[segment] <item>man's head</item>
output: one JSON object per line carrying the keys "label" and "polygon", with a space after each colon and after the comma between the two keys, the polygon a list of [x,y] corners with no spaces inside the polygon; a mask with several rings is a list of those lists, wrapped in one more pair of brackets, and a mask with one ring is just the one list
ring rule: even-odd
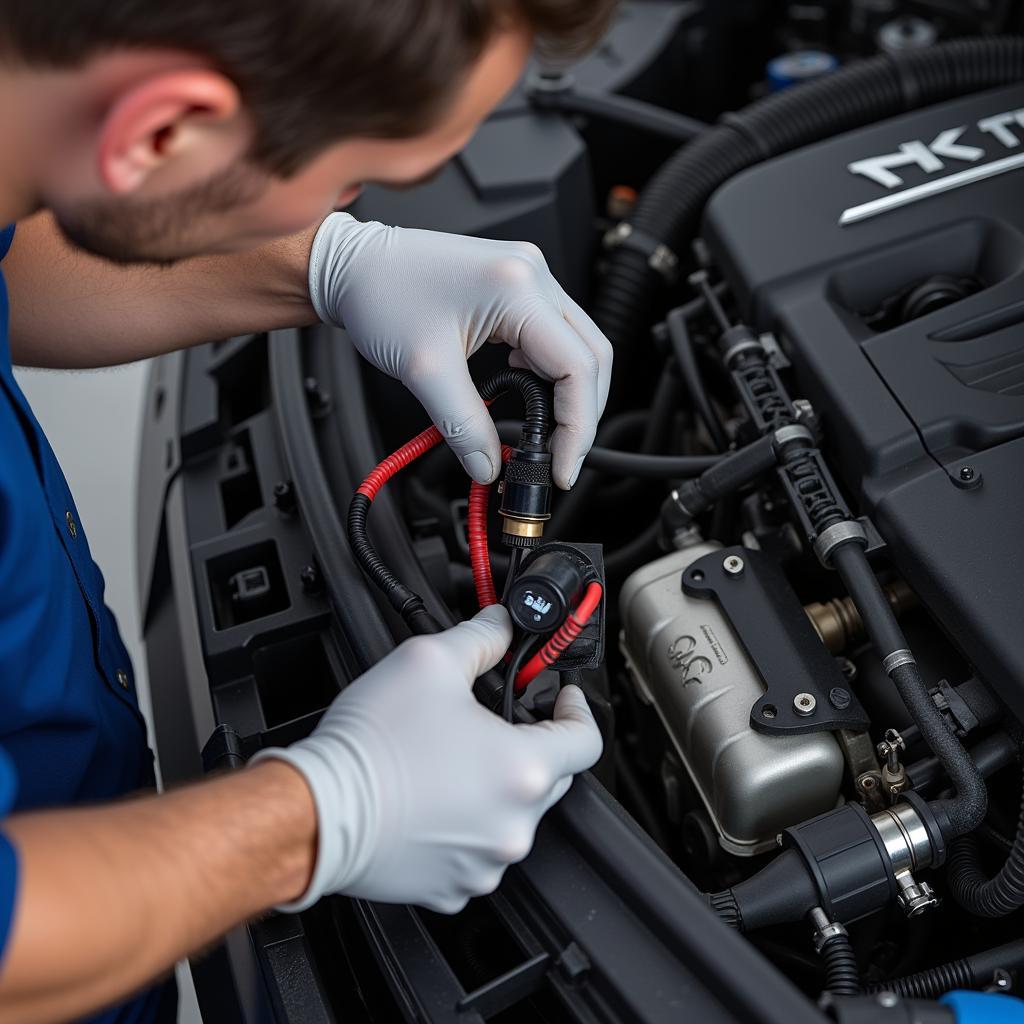
{"label": "man's head", "polygon": [[603,29],[615,0],[126,0],[6,0],[0,7],[0,74],[22,87],[31,129],[32,202],[51,207],[68,236],[83,247],[115,259],[167,260],[198,253],[250,246],[308,226],[350,199],[363,181],[401,184],[424,177],[456,152],[519,76],[533,42],[566,54],[586,48]]}

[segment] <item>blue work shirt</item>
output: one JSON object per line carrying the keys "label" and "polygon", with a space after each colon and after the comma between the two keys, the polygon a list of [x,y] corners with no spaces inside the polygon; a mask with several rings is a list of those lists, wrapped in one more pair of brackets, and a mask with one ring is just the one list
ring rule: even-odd
{"label": "blue work shirt", "polygon": [[[0,274],[0,816],[16,811],[107,800],[154,786],[152,759],[136,697],[132,668],[113,616],[105,604],[103,578],[92,558],[78,512],[60,466],[12,374],[8,337],[7,291]],[[0,832],[0,958],[9,935],[18,895],[17,852]],[[154,988],[125,1005],[90,1019],[103,1024],[149,1024],[157,1020],[158,1006],[167,993]],[[0,260],[8,252],[14,232],[13,227],[0,230]]]}

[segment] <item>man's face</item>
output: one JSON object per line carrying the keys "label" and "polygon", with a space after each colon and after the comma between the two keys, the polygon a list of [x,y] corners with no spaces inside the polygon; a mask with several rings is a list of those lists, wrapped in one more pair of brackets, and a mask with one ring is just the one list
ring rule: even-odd
{"label": "man's face", "polygon": [[436,127],[415,138],[397,140],[351,139],[332,145],[287,180],[267,175],[242,155],[204,179],[170,194],[142,198],[133,193],[78,200],[66,207],[54,203],[53,212],[64,234],[79,248],[119,262],[168,262],[197,255],[250,249],[275,238],[294,234],[319,222],[329,211],[350,204],[365,182],[401,186],[428,177],[463,147],[479,124],[515,83],[525,64],[532,40],[525,31],[506,31],[495,38],[471,72],[446,116]]}

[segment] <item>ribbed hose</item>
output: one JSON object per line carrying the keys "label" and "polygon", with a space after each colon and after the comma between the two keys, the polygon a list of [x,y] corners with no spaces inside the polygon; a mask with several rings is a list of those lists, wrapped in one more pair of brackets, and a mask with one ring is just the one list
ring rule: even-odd
{"label": "ribbed hose", "polygon": [[936,999],[941,995],[954,989],[969,989],[975,987],[976,981],[966,959],[961,959],[907,976],[869,987],[867,992],[872,993],[885,991],[894,993],[904,998],[915,999]]}
{"label": "ribbed hose", "polygon": [[[932,698],[916,664],[912,662],[894,668],[889,674],[912,719],[955,787],[956,797],[931,802],[930,806],[939,819],[947,841],[969,833],[980,825],[987,811],[987,793],[985,781],[964,747],[946,725]],[[909,648],[907,642],[861,546],[856,543],[846,543],[834,548],[831,558],[862,619],[866,631],[880,657]]]}
{"label": "ribbed hose", "polygon": [[518,391],[523,399],[525,408],[522,430],[523,434],[538,435],[545,443],[550,435],[551,427],[550,394],[549,386],[528,371],[514,368],[507,368],[499,371],[478,387],[484,401],[491,402],[507,391],[514,390]]}
{"label": "ribbed hose", "polygon": [[[907,111],[977,91],[1019,81],[1024,74],[1024,39],[1004,38],[954,40],[925,50],[870,58],[822,78],[770,96],[737,113],[724,116],[718,125],[681,149],[660,168],[642,192],[628,220],[635,234],[646,235],[679,254],[698,229],[703,208],[714,191],[736,173],[761,161],[808,144]],[[649,318],[663,281],[644,253],[622,246],[612,250],[593,308],[594,318],[616,347],[618,379],[628,376],[622,371]]]}
{"label": "ribbed hose", "polygon": [[989,984],[996,970],[1017,971],[1024,963],[1024,939],[1018,939],[1004,945],[996,947],[904,977],[872,985],[866,989],[870,993],[889,991],[906,998],[927,999],[936,999],[947,992],[956,989],[973,989]]}
{"label": "ribbed hose", "polygon": [[1016,833],[1011,849],[1003,866],[994,877],[989,878],[982,866],[979,847],[975,838],[966,836],[952,845],[948,858],[947,874],[950,890],[956,901],[968,911],[979,916],[991,918],[1009,915],[1024,906],[1024,796],[1023,794]]}
{"label": "ribbed hose", "polygon": [[821,947],[819,954],[824,964],[826,979],[825,989],[834,995],[847,996],[855,996],[860,994],[861,990],[860,974],[849,936],[844,932],[828,938]]}

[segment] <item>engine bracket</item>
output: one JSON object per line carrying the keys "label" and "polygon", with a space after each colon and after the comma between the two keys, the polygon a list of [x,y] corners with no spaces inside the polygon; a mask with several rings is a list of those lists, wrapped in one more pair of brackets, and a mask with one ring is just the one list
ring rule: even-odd
{"label": "engine bracket", "polygon": [[836,662],[823,645],[792,588],[779,567],[760,552],[739,546],[724,548],[695,560],[682,575],[682,588],[689,596],[717,601],[760,674],[767,690],[751,709],[751,728],[766,734],[794,734],[845,729],[860,731],[867,727],[869,719]]}

